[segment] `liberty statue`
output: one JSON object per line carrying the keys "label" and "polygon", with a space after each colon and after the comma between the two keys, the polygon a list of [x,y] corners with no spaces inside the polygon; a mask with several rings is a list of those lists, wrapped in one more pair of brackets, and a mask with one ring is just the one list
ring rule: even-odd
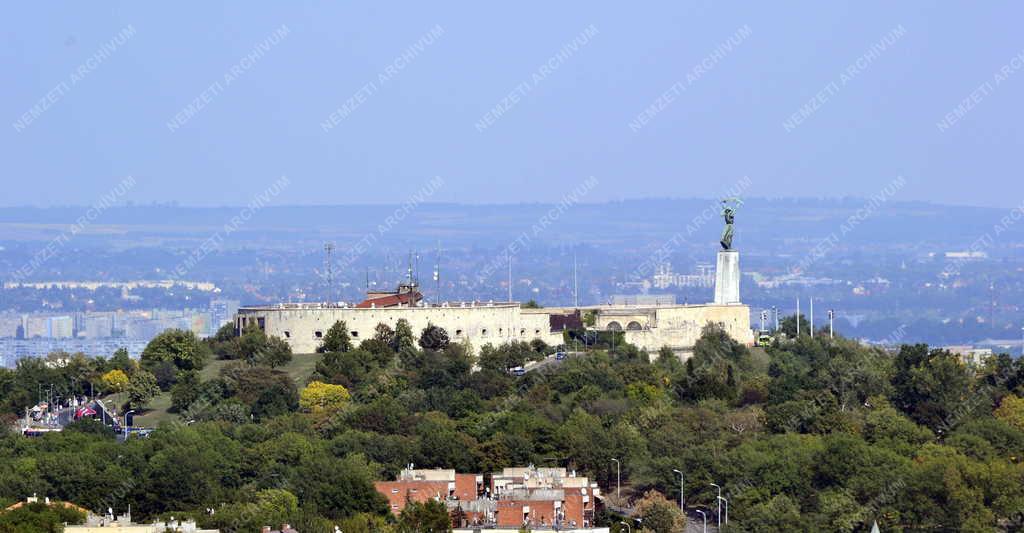
{"label": "liberty statue", "polygon": [[724,220],[725,224],[720,241],[723,250],[731,250],[734,231],[733,227],[734,223],[736,209],[742,205],[742,201],[738,198],[733,197],[724,199],[721,201],[723,208],[721,213]]}

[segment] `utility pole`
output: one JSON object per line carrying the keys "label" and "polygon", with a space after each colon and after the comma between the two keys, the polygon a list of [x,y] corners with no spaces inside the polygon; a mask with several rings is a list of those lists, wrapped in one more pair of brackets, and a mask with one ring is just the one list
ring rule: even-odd
{"label": "utility pole", "polygon": [[327,303],[333,301],[333,266],[332,255],[335,247],[333,243],[329,242],[324,245],[325,255],[325,264],[327,279],[328,290],[327,293]]}
{"label": "utility pole", "polygon": [[776,333],[778,332],[779,328],[779,315],[778,308],[777,306],[773,306],[774,318],[774,329]]}

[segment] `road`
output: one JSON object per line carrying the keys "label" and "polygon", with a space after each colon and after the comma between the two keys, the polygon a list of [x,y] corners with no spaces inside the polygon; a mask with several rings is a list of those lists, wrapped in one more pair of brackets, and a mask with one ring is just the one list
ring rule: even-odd
{"label": "road", "polygon": [[552,354],[539,361],[532,361],[524,365],[523,368],[525,372],[530,372],[542,369],[552,365],[556,365],[561,363],[569,358],[581,356],[585,354],[585,352],[566,352],[566,359],[562,360],[558,360],[555,354]]}

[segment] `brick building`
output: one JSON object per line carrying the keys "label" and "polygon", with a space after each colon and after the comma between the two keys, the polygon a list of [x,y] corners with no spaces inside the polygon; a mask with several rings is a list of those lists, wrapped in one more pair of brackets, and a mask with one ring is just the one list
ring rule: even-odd
{"label": "brick building", "polygon": [[503,528],[518,528],[525,525],[535,528],[581,528],[592,527],[596,508],[596,500],[600,492],[596,484],[563,468],[539,468],[532,466],[509,468],[486,476],[479,474],[459,474],[452,470],[403,470],[395,481],[382,481],[374,483],[377,490],[387,498],[392,512],[398,515],[408,502],[424,502],[430,499],[444,502],[449,510],[455,527],[488,526]]}

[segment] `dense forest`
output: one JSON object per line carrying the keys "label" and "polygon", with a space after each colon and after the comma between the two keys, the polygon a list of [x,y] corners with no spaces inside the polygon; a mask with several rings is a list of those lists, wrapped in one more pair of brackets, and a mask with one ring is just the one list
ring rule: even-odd
{"label": "dense forest", "polygon": [[[394,519],[371,482],[391,478],[406,464],[478,473],[527,464],[569,467],[598,481],[606,494],[614,495],[617,459],[621,461],[622,507],[636,510],[636,531],[678,531],[684,518],[664,516],[663,500],[679,501],[679,470],[684,472],[687,507],[714,509],[717,482],[728,499],[731,531],[867,531],[876,520],[883,531],[1024,531],[1024,361],[998,354],[979,367],[964,364],[952,353],[909,344],[892,353],[828,335],[782,337],[764,349],[744,347],[710,324],[685,362],[667,348],[650,355],[613,336],[577,336],[587,343],[586,351],[520,376],[508,370],[555,351],[542,343],[471,347],[450,341],[441,328],[378,327],[375,336],[356,345],[339,322],[328,333],[318,354],[293,356],[317,360],[312,373],[297,379],[281,369],[294,359],[287,344],[254,328],[236,334],[229,326],[208,340],[170,330],[153,340],[137,362],[122,352],[108,359],[79,356],[20,360],[16,369],[0,370],[0,407],[10,428],[50,383],[65,394],[87,394],[91,385],[113,393],[126,407],[143,411],[157,397],[170,395],[173,416],[148,437],[119,442],[109,429],[94,421],[77,421],[60,433],[29,439],[7,430],[0,438],[0,503],[4,506],[36,493],[96,510],[131,506],[136,519],[192,516],[203,526],[243,532],[288,521],[303,533],[341,529],[347,533],[436,530],[442,506],[416,505]],[[45,508],[0,514],[0,531],[45,531]],[[604,510],[598,520],[616,532],[623,517]],[[789,317],[782,328],[795,334],[795,318]],[[213,376],[202,370],[216,361],[220,368]]]}

